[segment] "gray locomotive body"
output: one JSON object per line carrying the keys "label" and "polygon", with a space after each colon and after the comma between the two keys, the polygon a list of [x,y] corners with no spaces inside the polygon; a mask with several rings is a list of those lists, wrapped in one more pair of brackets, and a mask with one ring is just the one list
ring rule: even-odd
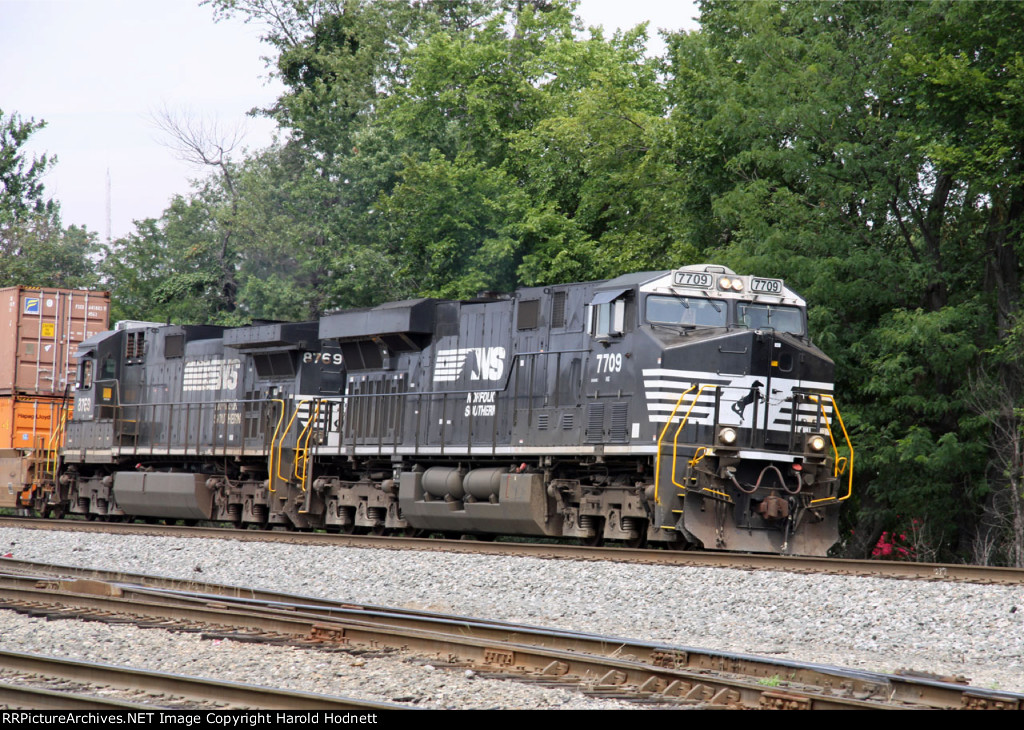
{"label": "gray locomotive body", "polygon": [[[465,301],[414,300],[327,315],[316,324],[266,325],[221,331],[173,327],[149,329],[143,359],[131,358],[127,332],[83,344],[74,419],[68,429],[62,478],[44,502],[91,514],[216,520],[302,528],[560,537],[801,554],[824,554],[836,540],[839,504],[849,495],[852,456],[832,395],[832,362],[807,339],[804,302],[778,280],[738,276],[720,266],[626,275],[609,281],[519,289],[514,295]],[[166,340],[180,336],[184,342],[169,355]],[[117,403],[102,398],[109,386]]]}

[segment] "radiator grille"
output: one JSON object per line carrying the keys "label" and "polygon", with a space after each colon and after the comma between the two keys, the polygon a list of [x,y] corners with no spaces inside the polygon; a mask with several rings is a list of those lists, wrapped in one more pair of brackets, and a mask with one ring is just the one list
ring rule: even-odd
{"label": "radiator grille", "polygon": [[587,429],[586,440],[590,443],[600,443],[603,439],[604,407],[604,403],[593,403],[588,405],[587,414]]}

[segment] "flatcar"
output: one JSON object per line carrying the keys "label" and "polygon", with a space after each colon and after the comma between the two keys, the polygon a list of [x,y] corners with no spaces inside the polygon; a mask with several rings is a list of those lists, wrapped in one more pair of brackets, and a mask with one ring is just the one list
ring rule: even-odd
{"label": "flatcar", "polygon": [[96,335],[80,345],[73,411],[54,478],[33,491],[30,504],[45,515],[81,514],[89,518],[210,520],[245,526],[348,532],[513,535],[743,551],[823,556],[837,540],[839,507],[852,493],[853,452],[833,395],[833,363],[808,338],[805,302],[779,279],[737,275],[726,267],[704,265],[621,276],[610,280],[530,288],[463,301],[417,299],[337,312],[306,323],[261,323],[239,328],[140,325]]}

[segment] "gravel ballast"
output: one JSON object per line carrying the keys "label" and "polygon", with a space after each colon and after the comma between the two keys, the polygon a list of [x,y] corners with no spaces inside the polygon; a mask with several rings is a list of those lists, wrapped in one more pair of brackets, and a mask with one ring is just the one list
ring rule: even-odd
{"label": "gravel ballast", "polygon": [[[650,566],[528,558],[252,543],[223,540],[142,537],[0,528],[0,553],[19,559],[226,583],[362,603],[419,608],[682,645],[803,660],[882,672],[903,670],[965,676],[976,686],[1024,692],[1024,587],[705,568]],[[376,659],[222,642],[218,644],[185,635],[66,621],[48,623],[3,611],[0,649],[49,654],[232,680],[435,707],[618,707],[618,703],[585,699],[576,694],[437,670],[414,658]]]}

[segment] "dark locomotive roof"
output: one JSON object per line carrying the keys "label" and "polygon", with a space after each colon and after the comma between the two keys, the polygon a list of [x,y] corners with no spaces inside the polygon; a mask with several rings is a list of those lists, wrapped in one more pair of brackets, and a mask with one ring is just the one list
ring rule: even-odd
{"label": "dark locomotive roof", "polygon": [[246,351],[264,348],[299,347],[308,347],[317,343],[319,326],[317,321],[293,323],[268,323],[231,329],[224,332],[224,345],[242,351]]}
{"label": "dark locomotive roof", "polygon": [[670,272],[666,270],[660,271],[640,272],[623,275],[609,280],[601,282],[596,291],[621,290],[629,289],[635,286],[642,285],[648,282],[666,275]]}
{"label": "dark locomotive roof", "polygon": [[435,319],[434,312],[436,299],[414,299],[383,304],[372,308],[349,310],[327,315],[320,320],[319,333],[320,338],[350,341],[390,335],[426,335],[433,332]]}
{"label": "dark locomotive roof", "polygon": [[76,352],[76,357],[81,357],[86,355],[95,351],[96,347],[101,343],[109,338],[118,334],[117,332],[108,330],[96,334],[84,340],[78,344]]}

